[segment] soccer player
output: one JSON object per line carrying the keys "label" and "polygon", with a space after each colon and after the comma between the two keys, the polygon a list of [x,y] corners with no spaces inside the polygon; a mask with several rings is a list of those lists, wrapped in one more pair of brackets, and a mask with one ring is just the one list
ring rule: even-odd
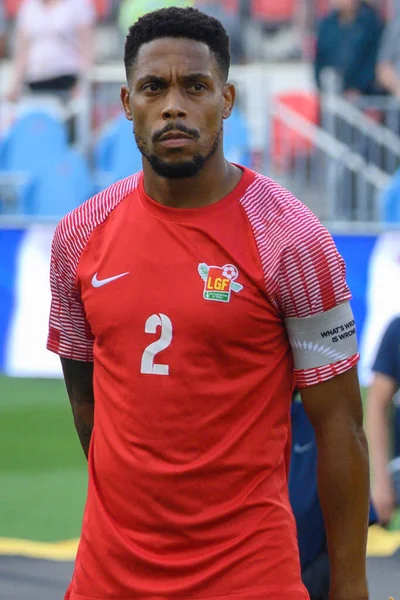
{"label": "soccer player", "polygon": [[[300,560],[303,582],[310,596],[310,600],[329,600],[330,568],[326,532],[319,497],[317,482],[317,448],[314,430],[301,402],[296,395],[292,404],[291,414],[292,436],[292,450],[289,479],[289,497],[297,526]],[[374,506],[370,502],[369,525],[377,523],[377,517]]]}
{"label": "soccer player", "polygon": [[[398,394],[400,386],[400,317],[396,317],[389,325],[382,339],[373,367],[374,377],[368,393],[366,416],[367,430],[371,452],[371,461],[373,472],[373,497],[380,521],[384,525],[389,524],[393,516],[395,508],[400,502],[400,492],[394,484],[394,480],[398,480],[398,488],[400,484],[400,399]],[[390,420],[393,415],[393,435],[390,434]],[[393,402],[395,414],[391,415],[390,408]],[[396,471],[396,476],[391,478],[389,464],[392,468],[393,476]],[[391,449],[391,437],[394,442]]]}
{"label": "soccer player", "polygon": [[130,28],[125,51],[127,83],[120,94],[127,118],[132,121],[137,145],[143,155],[143,171],[112,186],[63,218],[56,231],[52,249],[51,272],[52,300],[48,348],[60,355],[79,438],[89,462],[88,494],[74,573],[67,600],[307,600],[308,596],[301,579],[295,523],[288,497],[291,398],[295,383],[301,388],[304,405],[315,429],[318,444],[320,497],[326,524],[332,573],[331,600],[367,600],[366,547],[369,499],[369,469],[356,367],[358,353],[344,265],[328,232],[302,203],[270,179],[226,161],[223,152],[223,121],[230,116],[235,100],[235,87],[227,81],[230,60],[228,36],[218,21],[192,8],[169,8],[145,15]]}

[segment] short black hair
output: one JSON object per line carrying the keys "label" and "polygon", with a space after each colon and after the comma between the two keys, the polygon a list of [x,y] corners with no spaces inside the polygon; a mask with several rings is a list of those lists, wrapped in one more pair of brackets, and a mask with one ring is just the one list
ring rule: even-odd
{"label": "short black hair", "polygon": [[125,68],[128,80],[130,71],[134,65],[141,46],[156,39],[167,37],[184,38],[204,43],[209,47],[220,68],[223,79],[227,81],[230,65],[229,37],[225,29],[219,20],[191,7],[182,8],[170,7],[147,13],[130,27],[126,40],[124,58]]}

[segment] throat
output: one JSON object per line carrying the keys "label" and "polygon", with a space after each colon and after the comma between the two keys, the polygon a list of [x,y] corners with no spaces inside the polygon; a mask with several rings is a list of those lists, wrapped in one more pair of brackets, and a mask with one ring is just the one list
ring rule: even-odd
{"label": "throat", "polygon": [[189,179],[182,179],[170,180],[163,178],[154,178],[152,173],[147,174],[144,167],[144,187],[147,195],[160,204],[171,208],[184,209],[192,209],[204,207],[215,203],[231,193],[239,183],[243,173],[239,168],[226,161],[222,168],[215,172],[207,173],[207,168],[203,169],[197,176]]}

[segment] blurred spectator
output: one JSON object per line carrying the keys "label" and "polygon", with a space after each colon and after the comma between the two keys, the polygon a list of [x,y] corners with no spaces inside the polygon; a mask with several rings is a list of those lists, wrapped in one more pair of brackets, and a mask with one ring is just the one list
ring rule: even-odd
{"label": "blurred spectator", "polygon": [[[388,524],[392,518],[396,503],[396,496],[394,484],[388,467],[392,457],[400,457],[400,405],[395,406],[393,435],[390,434],[390,407],[400,387],[400,316],[392,321],[383,337],[373,368],[374,377],[369,390],[367,406],[367,431],[369,443],[373,476],[373,499],[381,524]],[[391,438],[394,438],[393,451],[391,453]]]}
{"label": "blurred spectator", "polygon": [[[302,579],[305,586],[310,596],[310,600],[328,600],[330,584],[330,569],[325,525],[319,498],[317,479],[317,448],[314,430],[301,402],[295,393],[291,408],[292,442],[289,482],[289,496],[297,527]],[[376,523],[377,519],[374,507],[370,505],[369,525]]]}
{"label": "blurred spectator", "polygon": [[131,25],[133,25],[140,17],[149,12],[163,8],[174,6],[180,7],[187,6],[194,6],[194,0],[122,0],[120,4],[119,20],[119,27],[125,37]]}
{"label": "blurred spectator", "polygon": [[195,4],[198,9],[218,19],[224,26],[230,38],[230,47],[232,63],[235,64],[245,62],[244,37],[244,17],[246,16],[243,4],[243,0],[231,1],[233,0],[196,0]]}
{"label": "blurred spectator", "polygon": [[317,85],[321,89],[321,74],[324,69],[331,68],[335,70],[341,81],[343,92],[350,98],[363,94],[373,94],[377,92],[376,77],[375,73],[377,57],[383,24],[377,9],[368,3],[360,0],[333,0],[334,10],[322,19],[318,30],[315,66],[315,70]]}
{"label": "blurred spectator", "polygon": [[5,56],[6,48],[6,32],[7,28],[5,10],[4,4],[2,0],[0,0],[0,59],[1,59]]}
{"label": "blurred spectator", "polygon": [[377,79],[382,88],[400,100],[400,46],[399,42],[400,30],[400,15],[392,21],[389,21],[384,33],[381,46],[378,57],[377,74]]}
{"label": "blurred spectator", "polygon": [[93,58],[93,25],[95,14],[91,0],[24,0],[18,12],[17,19],[13,82],[8,95],[9,101],[17,101],[23,92],[25,84],[31,92],[50,93],[66,98],[77,93],[79,89],[78,85],[81,74],[91,66]]}

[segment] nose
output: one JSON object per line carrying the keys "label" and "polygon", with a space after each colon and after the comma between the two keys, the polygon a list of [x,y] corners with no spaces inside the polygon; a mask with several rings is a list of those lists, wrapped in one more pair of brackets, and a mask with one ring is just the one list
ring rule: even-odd
{"label": "nose", "polygon": [[183,98],[179,91],[175,89],[171,89],[166,97],[165,105],[162,111],[162,116],[163,120],[173,120],[185,118],[188,115],[183,105]]}

